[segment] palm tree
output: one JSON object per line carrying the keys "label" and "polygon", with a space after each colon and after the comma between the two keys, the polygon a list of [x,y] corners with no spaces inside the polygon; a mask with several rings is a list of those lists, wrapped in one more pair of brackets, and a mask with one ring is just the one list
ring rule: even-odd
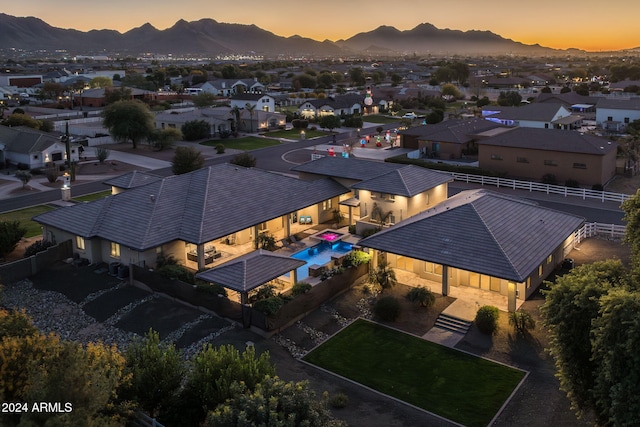
{"label": "palm tree", "polygon": [[375,271],[372,272],[369,279],[371,283],[380,286],[383,290],[388,289],[396,285],[397,281],[394,270],[391,267],[386,261],[381,261],[378,265]]}
{"label": "palm tree", "polygon": [[374,203],[371,214],[371,218],[372,220],[376,220],[377,219],[380,225],[380,226],[384,225],[392,214],[393,212],[392,210],[388,211],[385,213],[380,206],[376,203]]}
{"label": "palm tree", "polygon": [[246,103],[245,107],[249,113],[250,117],[250,125],[251,133],[253,133],[253,120],[254,112],[256,105],[253,105],[249,103]]}
{"label": "palm tree", "polygon": [[239,127],[240,121],[240,109],[237,105],[233,107],[232,107],[230,111],[234,117],[234,121],[232,123],[231,127],[232,132],[237,132]]}

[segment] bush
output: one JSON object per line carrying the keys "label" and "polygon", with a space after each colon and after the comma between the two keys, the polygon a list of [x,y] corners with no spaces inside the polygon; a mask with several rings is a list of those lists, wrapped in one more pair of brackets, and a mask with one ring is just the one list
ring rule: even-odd
{"label": "bush", "polygon": [[222,144],[217,144],[215,147],[217,155],[218,154],[223,154],[225,151],[225,146]]}
{"label": "bush", "polygon": [[362,264],[369,262],[371,258],[371,255],[363,251],[352,251],[343,259],[342,266],[345,267],[352,267],[350,266],[356,267]]}
{"label": "bush", "polygon": [[399,301],[394,297],[390,296],[386,296],[381,298],[375,303],[374,308],[374,312],[376,316],[385,321],[394,321],[398,318],[400,314],[401,308]]}
{"label": "bush", "polygon": [[214,283],[202,283],[198,280],[195,281],[201,283],[196,283],[196,290],[203,293],[214,295],[220,295],[227,296],[227,289],[222,286],[218,284]]}
{"label": "bush", "polygon": [[284,300],[278,296],[267,298],[256,301],[253,305],[253,308],[258,311],[267,315],[275,315],[280,309],[284,304]]}
{"label": "bush", "polygon": [[544,175],[543,176],[541,181],[543,184],[556,185],[557,185],[558,182],[555,176],[555,175],[549,173]]}
{"label": "bush", "polygon": [[481,332],[486,334],[491,335],[497,330],[498,326],[497,322],[499,318],[499,309],[494,306],[490,306],[486,305],[479,308],[476,315],[475,321],[476,325]]}
{"label": "bush", "polygon": [[194,284],[194,274],[189,270],[185,267],[181,265],[174,265],[168,264],[156,269],[156,272],[166,278],[180,280],[186,283]]}
{"label": "bush", "polygon": [[525,335],[528,334],[529,330],[535,329],[536,324],[534,319],[529,313],[522,311],[517,311],[509,313],[509,324],[513,326],[516,332],[521,335]]}
{"label": "bush", "polygon": [[370,236],[376,233],[382,229],[380,228],[369,228],[371,229],[367,229],[362,232],[362,237],[365,238]]}
{"label": "bush", "polygon": [[53,242],[42,240],[40,240],[35,242],[26,248],[25,251],[24,258],[27,258],[39,252],[45,251],[48,247],[54,246]]}
{"label": "bush", "polygon": [[104,161],[108,158],[110,154],[110,150],[104,147],[98,146],[95,150],[96,157],[99,162],[100,163],[104,163]]}
{"label": "bush", "polygon": [[567,179],[565,182],[565,186],[571,188],[579,188],[580,186],[578,181],[574,179]]}
{"label": "bush", "polygon": [[296,282],[294,286],[293,285],[291,293],[294,297],[295,296],[306,293],[312,288],[312,285],[308,283],[304,282]]}
{"label": "bush", "polygon": [[246,152],[244,152],[235,155],[230,161],[229,163],[248,168],[255,167],[257,161],[255,157]]}
{"label": "bush", "polygon": [[347,405],[349,400],[347,395],[343,393],[337,393],[335,394],[329,398],[329,404],[334,408],[338,409],[345,408]]}
{"label": "bush", "polygon": [[55,183],[57,180],[59,176],[59,171],[55,168],[47,168],[45,173],[47,179],[49,183]]}
{"label": "bush", "polygon": [[271,298],[276,297],[275,286],[268,284],[266,284],[259,287],[254,291],[252,293],[249,297],[249,302],[252,303],[257,301]]}
{"label": "bush", "polygon": [[411,289],[406,295],[407,299],[413,303],[417,303],[421,306],[427,308],[432,306],[435,302],[436,298],[434,294],[428,289],[422,286],[418,286]]}

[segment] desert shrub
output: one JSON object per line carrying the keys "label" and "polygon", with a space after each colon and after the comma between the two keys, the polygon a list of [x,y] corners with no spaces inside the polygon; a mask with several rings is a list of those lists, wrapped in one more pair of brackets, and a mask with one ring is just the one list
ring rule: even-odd
{"label": "desert shrub", "polygon": [[295,296],[306,293],[307,292],[312,288],[312,285],[308,283],[304,282],[296,282],[292,288],[291,294]]}
{"label": "desert shrub", "polygon": [[479,308],[476,315],[475,321],[476,325],[481,332],[486,334],[491,335],[497,330],[498,325],[499,313],[499,309],[494,306],[485,305]]}
{"label": "desert shrub", "polygon": [[17,164],[17,169],[21,171],[28,171],[30,169],[29,166],[29,165],[20,162],[20,163]]}
{"label": "desert shrub", "polygon": [[399,317],[401,309],[400,302],[394,297],[390,296],[386,296],[381,298],[375,303],[374,308],[374,312],[376,316],[385,321],[394,321]]}
{"label": "desert shrub", "polygon": [[269,284],[265,284],[253,291],[249,297],[249,302],[252,303],[261,300],[271,298],[276,296],[275,286]]}
{"label": "desert shrub", "polygon": [[328,402],[332,407],[337,409],[344,408],[347,406],[349,400],[347,395],[343,393],[336,393],[330,397]]}
{"label": "desert shrub", "polygon": [[98,146],[95,150],[96,157],[99,162],[100,163],[104,163],[104,161],[108,158],[110,154],[110,150],[104,147]]}
{"label": "desert shrub", "polygon": [[25,250],[24,258],[27,258],[39,252],[45,251],[47,248],[52,246],[55,244],[52,242],[43,240],[39,240],[28,246]]}
{"label": "desert shrub", "polygon": [[48,182],[51,183],[55,183],[57,180],[59,176],[59,172],[57,168],[47,168],[45,174]]}
{"label": "desert shrub", "polygon": [[175,264],[168,264],[156,269],[156,272],[166,278],[180,280],[186,283],[193,284],[194,282],[194,274],[184,266]]}
{"label": "desert shrub", "polygon": [[407,299],[413,303],[416,303],[423,307],[431,307],[435,303],[436,299],[435,295],[428,289],[422,286],[418,286],[411,289],[406,295]]}
{"label": "desert shrub", "polygon": [[223,154],[225,151],[225,146],[222,144],[217,144],[215,147],[217,155],[218,154]]}
{"label": "desert shrub", "polygon": [[279,296],[275,296],[270,298],[262,299],[257,301],[253,304],[253,308],[257,311],[261,312],[267,315],[275,315],[280,309],[284,304],[285,301]]}
{"label": "desert shrub", "polygon": [[528,313],[523,311],[518,311],[509,313],[509,324],[513,326],[516,332],[521,335],[526,335],[530,330],[535,329],[536,323],[532,316]]}
{"label": "desert shrub", "polygon": [[241,153],[237,154],[229,161],[229,163],[237,165],[248,168],[255,167],[257,161],[255,157],[250,154],[246,152]]}
{"label": "desert shrub", "polygon": [[218,284],[214,283],[196,283],[196,291],[204,293],[214,295],[220,295],[227,296],[227,289],[222,286]]}

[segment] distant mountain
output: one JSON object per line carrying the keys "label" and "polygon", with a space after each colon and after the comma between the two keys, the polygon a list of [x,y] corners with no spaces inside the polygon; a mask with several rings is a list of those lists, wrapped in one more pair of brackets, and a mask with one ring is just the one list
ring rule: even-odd
{"label": "distant mountain", "polygon": [[148,23],[123,33],[112,30],[95,30],[84,32],[72,29],[64,29],[53,27],[40,19],[32,17],[16,17],[0,13],[0,49],[45,50],[65,50],[73,54],[86,54],[112,52],[136,55],[144,52],[182,54],[201,54],[210,55],[253,52],[265,55],[281,54],[331,56],[368,52],[388,55],[394,53],[439,54],[443,53],[456,54],[502,54],[507,53],[528,54],[553,53],[555,50],[535,45],[525,45],[487,31],[461,31],[437,28],[430,24],[421,24],[411,30],[401,31],[389,26],[382,26],[372,31],[355,35],[349,39],[333,42],[326,40],[322,42],[298,36],[282,37],[253,25],[220,23],[212,19],[205,19],[189,22],[180,19],[170,28],[159,30]]}

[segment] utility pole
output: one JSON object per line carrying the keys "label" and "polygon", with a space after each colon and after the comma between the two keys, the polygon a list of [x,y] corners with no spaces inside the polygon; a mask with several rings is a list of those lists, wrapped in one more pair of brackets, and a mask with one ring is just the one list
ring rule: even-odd
{"label": "utility pole", "polygon": [[75,182],[75,164],[72,160],[71,157],[70,140],[68,119],[65,126],[65,135],[64,137],[66,149],[67,165],[69,169],[71,182]]}

